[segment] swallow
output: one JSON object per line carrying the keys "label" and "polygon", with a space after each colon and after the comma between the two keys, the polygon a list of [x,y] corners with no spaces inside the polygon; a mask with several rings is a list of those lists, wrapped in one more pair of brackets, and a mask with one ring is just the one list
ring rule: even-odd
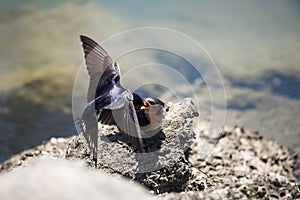
{"label": "swallow", "polygon": [[88,104],[84,110],[82,115],[78,122],[81,128],[81,130],[88,144],[93,159],[97,166],[98,138],[98,123],[109,125],[116,125],[121,132],[129,139],[133,148],[142,153],[144,152],[143,140],[142,133],[145,133],[159,129],[164,120],[167,109],[164,103],[160,100],[156,98],[150,97],[144,99],[140,96],[123,87],[120,83],[120,79],[121,75],[119,66],[100,45],[89,37],[81,35],[80,38],[83,48],[85,61],[89,77],[89,83],[87,95],[87,100]]}

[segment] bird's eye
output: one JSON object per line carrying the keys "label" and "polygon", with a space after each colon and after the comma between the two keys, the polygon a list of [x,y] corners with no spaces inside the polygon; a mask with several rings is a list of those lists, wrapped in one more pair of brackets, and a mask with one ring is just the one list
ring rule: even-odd
{"label": "bird's eye", "polygon": [[150,100],[150,102],[148,99],[148,103],[151,105],[155,105],[155,102]]}
{"label": "bird's eye", "polygon": [[144,102],[144,106],[147,107],[149,107],[151,105],[155,105],[155,102],[152,100],[146,99]]}

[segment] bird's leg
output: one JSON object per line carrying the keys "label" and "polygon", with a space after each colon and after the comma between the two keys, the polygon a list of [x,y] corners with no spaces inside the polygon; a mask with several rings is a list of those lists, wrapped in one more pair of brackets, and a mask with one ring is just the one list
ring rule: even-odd
{"label": "bird's leg", "polygon": [[97,168],[97,158],[93,156],[93,160],[95,165],[95,168]]}

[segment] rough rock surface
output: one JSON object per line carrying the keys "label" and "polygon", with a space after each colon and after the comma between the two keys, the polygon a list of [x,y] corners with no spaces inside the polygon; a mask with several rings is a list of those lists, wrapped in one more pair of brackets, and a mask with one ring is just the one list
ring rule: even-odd
{"label": "rough rock surface", "polygon": [[[97,167],[107,172],[119,174],[138,181],[146,186],[155,193],[169,192],[174,191],[184,191],[189,180],[192,175],[192,169],[188,164],[186,154],[195,138],[195,134],[193,130],[193,120],[198,114],[190,99],[186,99],[178,104],[168,103],[169,110],[166,115],[164,123],[160,132],[147,134],[147,137],[143,139],[147,152],[142,154],[135,153],[132,148],[128,145],[126,140],[116,127],[110,126],[104,126],[100,127],[98,151],[98,163]],[[66,157],[70,159],[75,159],[86,160],[88,164],[94,167],[94,163],[91,159],[85,140],[81,134],[71,142],[67,151]]]}
{"label": "rough rock surface", "polygon": [[[209,122],[202,121],[197,127],[197,138],[193,144],[190,158],[193,163],[198,167],[209,174],[209,178],[198,177],[191,181],[195,186],[203,185],[199,192],[195,187],[190,192],[184,193],[173,193],[165,195],[165,199],[247,199],[251,198],[264,199],[277,199],[281,198],[288,199],[296,199],[300,198],[299,186],[293,172],[297,155],[292,156],[288,149],[280,145],[273,140],[266,140],[257,132],[252,132],[241,127],[236,127],[232,128],[226,127],[218,138],[212,137],[213,135],[209,130]],[[206,149],[213,149],[207,154],[203,154]]]}
{"label": "rough rock surface", "polygon": [[51,138],[48,142],[44,142],[40,145],[34,148],[26,150],[18,154],[13,156],[9,159],[0,164],[0,173],[8,172],[13,170],[19,167],[23,167],[26,166],[31,163],[40,158],[56,158],[61,159],[65,158],[66,151],[69,143],[75,136],[72,137],[68,138]]}
{"label": "rough rock surface", "polygon": [[[253,198],[274,199],[280,198],[291,199],[300,199],[299,186],[293,172],[299,171],[299,156],[291,154],[288,149],[271,140],[264,139],[258,132],[252,132],[239,127],[225,127],[222,133],[210,130],[210,121],[202,121],[192,130],[193,117],[197,115],[190,100],[186,100],[177,104],[169,104],[170,110],[163,128],[163,132],[146,141],[150,149],[154,148],[158,152],[154,163],[158,163],[161,165],[150,165],[152,172],[141,173],[141,169],[150,169],[139,164],[137,156],[114,127],[102,127],[99,142],[99,152],[102,151],[99,156],[99,162],[97,166],[100,170],[120,176],[125,176],[140,182],[153,193],[157,194],[161,197],[167,199],[241,199]],[[95,166],[90,157],[85,142],[80,135],[65,139],[53,139],[33,149],[25,151],[0,164],[0,171],[4,172],[25,165],[39,157],[67,158],[71,160],[82,160],[89,166]],[[209,177],[200,172],[197,168],[206,172]],[[190,152],[188,149],[189,143],[193,141]],[[156,141],[160,146],[155,146],[151,141]],[[196,132],[196,140],[192,139]],[[166,162],[169,158],[173,162]],[[193,163],[194,167],[189,162]]]}

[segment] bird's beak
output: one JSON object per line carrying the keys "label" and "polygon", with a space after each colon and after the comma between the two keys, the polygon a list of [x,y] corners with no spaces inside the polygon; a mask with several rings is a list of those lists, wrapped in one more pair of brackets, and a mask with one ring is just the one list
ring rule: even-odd
{"label": "bird's beak", "polygon": [[146,100],[144,100],[143,104],[145,105],[140,108],[144,109],[147,114],[149,114],[150,105],[152,105]]}
{"label": "bird's beak", "polygon": [[145,107],[149,107],[150,105],[150,103],[146,100],[145,99],[143,103]]}

